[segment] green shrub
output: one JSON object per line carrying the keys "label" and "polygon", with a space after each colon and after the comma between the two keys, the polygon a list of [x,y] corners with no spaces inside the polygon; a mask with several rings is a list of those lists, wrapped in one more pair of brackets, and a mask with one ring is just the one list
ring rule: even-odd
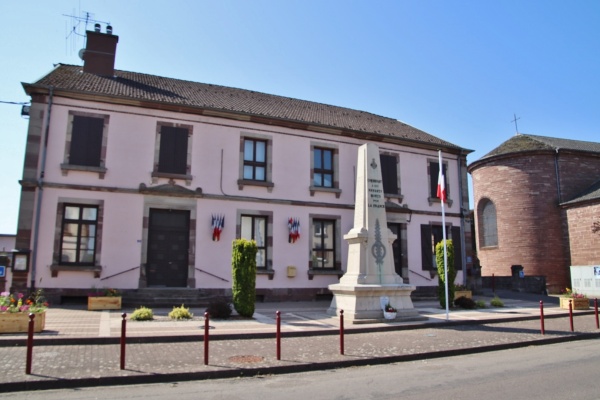
{"label": "green shrub", "polygon": [[170,319],[180,320],[187,319],[192,319],[193,315],[194,314],[190,313],[189,308],[185,308],[183,304],[179,307],[173,307],[173,309],[168,315]]}
{"label": "green shrub", "polygon": [[502,302],[498,296],[496,296],[490,301],[490,305],[493,307],[504,307],[504,303]]}
{"label": "green shrub", "polygon": [[477,300],[476,303],[476,308],[486,308],[486,304],[484,300]]}
{"label": "green shrub", "polygon": [[248,317],[252,317],[255,311],[256,291],[256,263],[257,245],[255,241],[250,241],[243,239],[238,239],[233,241],[232,259],[232,273],[233,281],[232,286],[234,308],[240,316]]}
{"label": "green shrub", "polygon": [[153,312],[152,309],[142,306],[141,307],[136,309],[131,315],[130,319],[133,320],[140,321],[144,321],[153,320],[154,318]]}
{"label": "green shrub", "polygon": [[438,275],[438,296],[441,307],[446,309],[446,303],[445,299],[446,297],[445,286],[446,278],[448,283],[448,298],[451,302],[454,297],[455,288],[454,285],[454,281],[456,277],[456,271],[454,265],[454,249],[452,240],[446,240],[447,266],[448,277],[445,276],[444,265],[444,241],[442,240],[435,246],[436,256],[436,260]]}
{"label": "green shrub", "polygon": [[232,313],[232,311],[230,303],[224,300],[217,300],[209,303],[209,305],[205,312],[209,313],[211,318],[222,319],[226,319],[230,317]]}
{"label": "green shrub", "polygon": [[476,302],[471,299],[464,296],[461,296],[454,301],[454,304],[459,307],[466,309],[475,309],[476,307]]}

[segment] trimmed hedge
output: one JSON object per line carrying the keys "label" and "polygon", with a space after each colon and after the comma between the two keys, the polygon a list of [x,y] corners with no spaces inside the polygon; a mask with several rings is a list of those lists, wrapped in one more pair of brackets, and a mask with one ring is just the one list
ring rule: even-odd
{"label": "trimmed hedge", "polygon": [[257,246],[255,241],[249,241],[245,239],[238,239],[233,241],[232,260],[232,272],[233,282],[232,287],[233,301],[233,305],[236,311],[240,316],[247,317],[252,317],[255,311],[256,291],[256,262]]}
{"label": "trimmed hedge", "polygon": [[[438,296],[441,307],[446,308],[445,284],[446,280],[444,268],[444,241],[442,240],[435,246],[436,256],[436,261],[438,273]],[[454,249],[452,240],[446,240],[447,266],[448,275],[447,279],[448,283],[448,294],[449,304],[453,303],[455,289],[454,282],[457,274],[454,265]]]}

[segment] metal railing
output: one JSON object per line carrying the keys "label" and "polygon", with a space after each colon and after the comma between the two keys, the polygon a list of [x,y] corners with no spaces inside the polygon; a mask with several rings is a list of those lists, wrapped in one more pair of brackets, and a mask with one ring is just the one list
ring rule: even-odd
{"label": "metal railing", "polygon": [[141,268],[139,267],[141,266],[137,266],[132,268],[131,268],[127,270],[119,272],[115,274],[102,278],[100,279],[102,280],[106,280],[113,277],[129,272],[133,270]]}
{"label": "metal railing", "polygon": [[198,271],[206,274],[216,278],[220,280],[225,282],[229,282],[230,281],[226,279],[218,276],[209,272],[196,267],[194,268]]}
{"label": "metal railing", "polygon": [[433,279],[434,278],[429,278],[414,271],[409,269],[409,272],[414,274],[427,280],[428,281],[432,281]]}

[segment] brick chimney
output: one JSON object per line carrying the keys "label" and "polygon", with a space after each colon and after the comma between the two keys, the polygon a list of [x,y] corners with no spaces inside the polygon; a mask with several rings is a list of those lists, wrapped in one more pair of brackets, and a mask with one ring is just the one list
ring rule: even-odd
{"label": "brick chimney", "polygon": [[113,77],[116,52],[116,48],[118,40],[118,36],[112,35],[112,26],[107,26],[105,34],[100,32],[100,25],[96,24],[94,31],[87,31],[87,42],[83,57],[84,62],[83,71],[99,75]]}

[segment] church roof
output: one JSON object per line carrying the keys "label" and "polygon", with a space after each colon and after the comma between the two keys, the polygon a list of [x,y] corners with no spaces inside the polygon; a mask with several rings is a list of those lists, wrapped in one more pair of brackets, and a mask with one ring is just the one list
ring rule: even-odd
{"label": "church roof", "polygon": [[33,84],[22,84],[29,95],[47,92],[49,87],[53,88],[55,95],[155,108],[226,117],[231,117],[237,115],[238,119],[359,137],[367,139],[391,140],[409,145],[458,151],[468,153],[470,151],[399,121],[367,112],[247,90],[125,71],[115,70],[115,77],[109,77],[83,72],[81,66],[59,64],[54,70]]}
{"label": "church roof", "polygon": [[494,149],[490,152],[483,156],[480,160],[499,155],[533,151],[546,150],[556,151],[559,150],[565,150],[583,152],[596,153],[600,154],[600,143],[550,137],[526,134],[517,134]]}
{"label": "church roof", "polygon": [[583,192],[579,194],[573,199],[569,201],[565,202],[560,205],[566,206],[578,204],[583,203],[600,201],[600,181],[598,181],[588,188]]}

